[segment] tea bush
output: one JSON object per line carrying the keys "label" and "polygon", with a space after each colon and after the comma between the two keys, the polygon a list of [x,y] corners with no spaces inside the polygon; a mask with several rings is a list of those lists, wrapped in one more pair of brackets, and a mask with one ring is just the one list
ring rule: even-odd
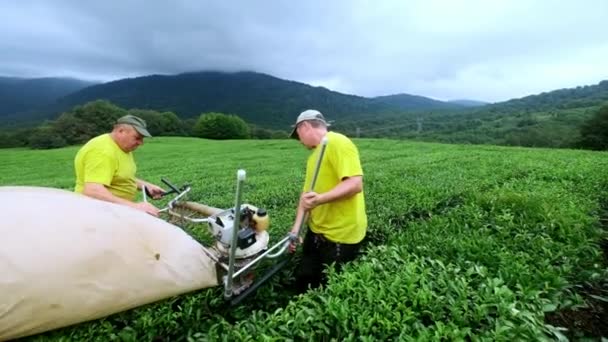
{"label": "tea bush", "polygon": [[[451,145],[384,140],[357,139],[365,174],[364,182],[369,228],[363,255],[337,275],[329,268],[329,285],[296,297],[291,290],[293,262],[238,307],[228,308],[222,299],[222,288],[206,289],[88,322],[31,337],[27,340],[148,341],[219,341],[300,340],[314,341],[419,340],[551,340],[562,336],[558,329],[545,323],[545,314],[585,304],[574,289],[581,284],[597,284],[608,279],[599,243],[607,235],[599,223],[608,199],[608,155],[602,152]],[[141,178],[157,182],[164,176],[179,184],[190,181],[194,189],[189,199],[218,207],[232,206],[237,168],[244,168],[248,174],[243,201],[267,208],[271,218],[270,239],[280,239],[290,229],[304,174],[306,151],[294,141],[213,141],[185,138],[153,138],[136,153]],[[23,184],[73,188],[72,163],[75,147],[49,151],[0,150],[5,171],[0,174],[0,184]]]}

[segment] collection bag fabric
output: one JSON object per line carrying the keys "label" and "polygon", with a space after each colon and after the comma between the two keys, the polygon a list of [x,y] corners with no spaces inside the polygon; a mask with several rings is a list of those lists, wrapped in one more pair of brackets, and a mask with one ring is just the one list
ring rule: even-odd
{"label": "collection bag fabric", "polygon": [[201,245],[177,226],[133,208],[90,198],[70,191],[51,188],[18,186],[0,187],[0,207],[3,213],[0,223],[0,341],[31,335],[102,317],[184,293],[218,285],[215,264],[204,252]]}

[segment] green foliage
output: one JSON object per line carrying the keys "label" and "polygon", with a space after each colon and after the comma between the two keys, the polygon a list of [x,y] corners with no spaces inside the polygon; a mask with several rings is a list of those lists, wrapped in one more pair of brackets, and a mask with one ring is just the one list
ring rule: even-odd
{"label": "green foliage", "polygon": [[442,109],[409,111],[405,112],[385,112],[375,117],[368,117],[357,120],[343,120],[336,123],[335,129],[342,131],[348,135],[372,138],[379,137],[398,138],[451,143],[510,145],[533,147],[546,147],[567,148],[578,147],[579,133],[578,127],[595,113],[602,104],[608,103],[608,81],[602,81],[597,85],[558,90],[472,109],[458,110]]}
{"label": "green foliage", "polygon": [[64,147],[67,143],[60,133],[53,126],[49,125],[44,125],[35,129],[30,137],[28,142],[30,147],[34,149],[48,149]]}
{"label": "green foliage", "polygon": [[600,108],[593,117],[584,123],[580,128],[581,136],[579,143],[579,146],[594,150],[608,150],[608,104]]}
{"label": "green foliage", "polygon": [[159,112],[151,110],[135,109],[130,109],[127,113],[140,117],[146,121],[148,129],[152,136],[180,136],[185,135],[185,133],[180,120],[174,112]]}
{"label": "green foliage", "polygon": [[265,129],[261,127],[254,125],[249,125],[249,129],[251,137],[251,138],[258,139],[271,139],[273,135],[273,131],[268,129]]}
{"label": "green foliage", "polygon": [[94,136],[111,131],[116,119],[128,113],[123,109],[118,107],[107,101],[102,100],[98,100],[86,104],[82,106],[77,106],[70,111],[64,113],[55,121],[54,128],[60,133],[67,143],[71,145],[84,143]]}
{"label": "green foliage", "polygon": [[246,122],[238,116],[212,112],[201,114],[193,129],[193,134],[198,137],[209,139],[217,139],[221,140],[228,139],[245,139],[249,137],[249,129]]}
{"label": "green foliage", "polygon": [[[195,118],[182,122],[174,112],[158,112],[150,110],[134,109],[126,110],[104,100],[97,100],[81,106],[77,106],[70,111],[63,113],[57,120],[45,122],[37,127],[0,131],[0,148],[21,147],[28,146],[35,149],[45,149],[62,147],[67,145],[82,144],[97,135],[111,131],[116,119],[128,113],[142,117],[147,123],[148,129],[153,136],[184,136],[191,135],[196,122]],[[227,120],[229,128],[241,135],[242,124],[231,118]],[[256,131],[256,138],[267,138],[273,132],[259,127]]]}
{"label": "green foliage", "polygon": [[13,142],[12,136],[13,135],[8,132],[6,132],[0,131],[0,148],[7,148],[14,147],[18,147],[18,145]]}
{"label": "green foliage", "polygon": [[247,123],[237,116],[218,113],[203,114],[198,118],[190,118],[183,121],[173,112],[160,112],[142,109],[134,109],[126,110],[104,100],[98,100],[74,108],[70,111],[63,113],[57,120],[45,122],[38,127],[22,128],[0,131],[0,148],[23,147],[28,146],[35,149],[43,149],[63,147],[67,145],[82,144],[92,137],[110,131],[116,119],[128,113],[142,118],[146,121],[149,131],[154,137],[163,136],[197,136],[212,139],[285,139],[287,132],[274,130]]}
{"label": "green foliage", "polygon": [[185,136],[195,136],[194,132],[194,128],[198,120],[198,118],[188,118],[181,121],[181,126],[180,124],[181,129]]}
{"label": "green foliage", "polygon": [[185,131],[182,126],[181,120],[179,118],[176,113],[171,112],[167,111],[160,114],[161,118],[161,126],[163,129],[160,134],[164,136],[181,136],[185,135]]}
{"label": "green foliage", "polygon": [[356,136],[358,127],[360,137],[373,138],[385,137],[449,143],[458,143],[536,147],[573,148],[577,146],[579,135],[578,127],[587,120],[597,111],[598,107],[593,107],[552,110],[544,112],[525,111],[509,112],[497,112],[493,109],[483,107],[472,112],[441,111],[410,113],[374,118],[356,122],[337,122],[333,128],[351,136]]}
{"label": "green foliage", "polygon": [[0,131],[0,148],[24,147],[28,146],[30,137],[34,132],[36,128],[19,128],[19,129]]}
{"label": "green foliage", "polygon": [[152,136],[156,136],[161,135],[164,129],[161,114],[157,111],[137,109],[129,109],[128,113],[139,117],[146,121],[148,131],[149,131]]}
{"label": "green foliage", "polygon": [[[584,300],[573,291],[581,284],[597,284],[608,280],[599,243],[607,234],[601,229],[602,208],[608,201],[608,159],[604,152],[431,144],[390,140],[356,139],[363,163],[369,228],[362,257],[337,274],[330,268],[328,286],[295,297],[290,290],[294,264],[289,265],[238,307],[228,308],[222,298],[222,288],[212,288],[165,300],[104,318],[27,338],[33,341],[59,340],[200,341],[315,340],[486,340],[491,341],[554,340],[559,331],[546,325],[547,314],[584,305]],[[309,152],[294,141],[219,141],[184,138],[155,138],[136,151],[141,178],[156,182],[164,176],[179,184],[189,182],[194,188],[188,199],[217,207],[233,205],[235,171],[242,167],[248,172],[243,201],[269,209],[271,243],[277,241],[290,229],[304,175],[303,164]],[[76,147],[46,151],[2,150],[0,156],[6,171],[0,174],[0,184],[50,186],[72,190],[74,181],[72,163]]]}
{"label": "green foliage", "polygon": [[573,88],[560,89],[535,95],[527,96],[519,99],[515,99],[489,106],[487,109],[499,112],[529,111],[538,112],[552,110],[571,109],[576,108],[596,106],[608,101],[608,80],[603,80],[596,85],[584,86],[580,86]]}
{"label": "green foliage", "polygon": [[[87,88],[61,99],[53,106],[36,109],[35,113],[24,113],[8,120],[4,125],[19,123],[21,119],[37,118],[37,122],[78,105],[103,98],[125,108],[146,112],[155,135],[196,136],[193,129],[201,112],[232,113],[253,126],[250,135],[254,139],[283,138],[299,111],[312,107],[319,109],[331,120],[336,120],[334,129],[353,137],[410,139],[436,142],[566,148],[598,144],[596,135],[590,135],[585,143],[579,144],[579,126],[590,118],[602,104],[608,103],[608,80],[593,85],[552,91],[479,107],[468,107],[405,94],[369,98],[342,94],[323,88],[278,79],[268,75],[250,72],[232,73],[201,72],[167,76],[149,76],[122,80]],[[63,138],[69,143],[82,140],[79,132],[63,131],[72,136]],[[159,112],[176,114],[161,120],[157,117]],[[18,143],[2,144],[6,146],[18,146]],[[183,121],[178,124],[176,117]],[[5,136],[4,141],[11,140]]]}

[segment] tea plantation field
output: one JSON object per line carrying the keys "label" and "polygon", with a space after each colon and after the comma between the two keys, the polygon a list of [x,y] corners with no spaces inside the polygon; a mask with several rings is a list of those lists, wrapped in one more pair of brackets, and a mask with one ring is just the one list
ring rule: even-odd
{"label": "tea plantation field", "polygon": [[[356,141],[361,153],[369,227],[363,255],[340,274],[331,273],[329,286],[296,296],[290,290],[293,269],[291,264],[237,308],[226,308],[219,287],[169,299],[98,320],[26,338],[31,341],[113,341],[222,341],[301,340],[320,341],[423,340],[528,341],[607,336],[608,273],[606,243],[608,212],[608,153],[582,151],[451,145],[363,139]],[[194,187],[189,199],[222,208],[233,206],[236,170],[243,167],[248,173],[243,201],[266,208],[271,216],[271,236],[277,240],[291,228],[308,152],[296,141],[213,141],[185,138],[153,138],[135,152],[140,177],[159,184],[162,176],[180,185],[188,181]],[[74,180],[72,161],[78,147],[46,151],[0,150],[0,185],[34,185],[72,189]]]}

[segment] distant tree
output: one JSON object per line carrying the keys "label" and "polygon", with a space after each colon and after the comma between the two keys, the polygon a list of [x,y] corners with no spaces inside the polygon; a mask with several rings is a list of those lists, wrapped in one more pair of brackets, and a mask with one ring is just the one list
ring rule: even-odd
{"label": "distant tree", "polygon": [[163,135],[172,136],[181,136],[186,135],[186,131],[183,128],[182,123],[178,116],[175,113],[167,111],[161,113],[161,117],[163,129]]}
{"label": "distant tree", "polygon": [[137,109],[129,109],[128,113],[139,117],[146,121],[148,131],[149,131],[152,136],[156,136],[163,135],[164,131],[163,119],[162,114],[158,112],[153,110]]}
{"label": "distant tree", "polygon": [[60,132],[67,144],[81,144],[93,137],[100,134],[111,131],[113,125],[118,118],[127,114],[126,110],[104,100],[97,100],[81,106],[76,106],[70,111],[63,113],[56,121],[54,125],[56,130]]}
{"label": "distant tree", "polygon": [[256,139],[272,139],[273,133],[273,131],[269,129],[263,128],[256,125],[250,125],[249,129],[251,137],[251,138]]}
{"label": "distant tree", "polygon": [[201,115],[195,125],[193,132],[195,136],[208,139],[245,139],[249,137],[249,131],[247,123],[239,117],[235,115],[229,115],[221,113],[210,112]]}
{"label": "distant tree", "polygon": [[57,131],[60,132],[66,143],[70,145],[83,143],[95,135],[96,130],[94,124],[76,116],[73,112],[65,112],[55,122],[54,126]]}
{"label": "distant tree", "polygon": [[27,147],[29,144],[29,140],[32,135],[35,132],[36,128],[27,127],[29,128],[20,128],[13,131],[5,132],[5,136],[1,139],[0,143],[0,147],[4,148],[7,147]]}
{"label": "distant tree", "polygon": [[0,148],[5,148],[14,147],[14,144],[12,140],[12,134],[11,134],[7,132],[0,132]]}
{"label": "distant tree", "polygon": [[33,149],[47,149],[58,148],[66,146],[67,144],[65,140],[57,130],[51,125],[41,125],[33,131],[29,138],[29,147]]}
{"label": "distant tree", "polygon": [[287,139],[290,132],[280,131],[273,131],[271,137],[271,139]]}
{"label": "distant tree", "polygon": [[199,119],[195,117],[193,118],[188,118],[181,121],[181,123],[180,128],[184,135],[187,136],[195,136],[194,131],[194,129],[198,120]]}
{"label": "distant tree", "polygon": [[608,104],[603,106],[587,121],[581,125],[580,132],[581,137],[578,146],[584,148],[594,150],[608,150]]}
{"label": "distant tree", "polygon": [[186,134],[182,126],[182,122],[176,114],[172,112],[160,112],[152,110],[134,109],[130,109],[129,113],[140,117],[146,121],[148,129],[152,136],[182,136]]}
{"label": "distant tree", "polygon": [[538,122],[536,119],[529,117],[518,121],[516,125],[518,127],[532,126],[537,124]]}
{"label": "distant tree", "polygon": [[84,104],[86,105],[75,107],[73,111],[77,117],[93,124],[97,134],[110,131],[118,118],[127,114],[126,110],[111,103],[111,102],[103,100],[97,100]]}

